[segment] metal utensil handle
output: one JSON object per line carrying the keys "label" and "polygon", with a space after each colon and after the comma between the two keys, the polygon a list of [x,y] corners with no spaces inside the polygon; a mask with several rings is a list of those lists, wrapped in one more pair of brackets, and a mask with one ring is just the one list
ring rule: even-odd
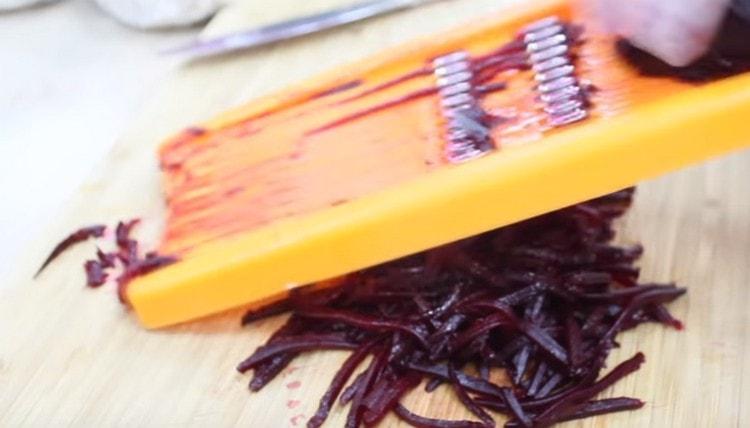
{"label": "metal utensil handle", "polygon": [[441,0],[369,0],[355,5],[272,24],[255,29],[236,33],[209,40],[196,42],[191,44],[166,51],[166,53],[188,52],[195,56],[204,56],[257,46],[294,38],[357,22],[399,10],[413,7]]}

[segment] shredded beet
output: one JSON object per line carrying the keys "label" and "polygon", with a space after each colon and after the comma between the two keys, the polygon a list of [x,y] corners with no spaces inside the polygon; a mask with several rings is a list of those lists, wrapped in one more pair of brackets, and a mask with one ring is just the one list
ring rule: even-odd
{"label": "shredded beet", "polygon": [[421,428],[483,428],[486,426],[481,423],[470,421],[458,421],[433,419],[420,416],[413,413],[406,408],[402,404],[397,404],[394,408],[394,412],[399,418],[416,427]]}
{"label": "shredded beet", "polygon": [[[349,349],[354,351],[335,375],[308,427],[321,426],[337,399],[350,407],[346,427],[377,424],[389,411],[416,427],[494,427],[489,409],[509,416],[507,427],[542,427],[568,420],[642,407],[642,401],[629,398],[594,400],[602,391],[639,368],[645,358],[639,353],[599,378],[618,333],[649,321],[675,327],[681,326],[663,306],[685,293],[673,285],[638,284],[639,271],[634,264],[643,252],[641,246],[615,246],[611,242],[614,236],[613,222],[628,209],[634,191],[629,189],[455,243],[351,274],[337,287],[325,289],[304,288],[294,291],[287,299],[248,313],[242,320],[246,324],[287,311],[293,312],[283,327],[237,367],[241,372],[254,371],[250,389],[261,390],[301,353],[329,349]],[[480,422],[439,420],[416,415],[399,404],[404,395],[425,381],[428,392],[443,384],[453,389],[461,402]],[[505,370],[509,382],[500,385],[489,381],[491,371]],[[368,366],[352,380],[356,368],[370,356]]]}
{"label": "shredded beet", "polygon": [[116,254],[112,253],[106,253],[102,251],[102,250],[98,248],[96,253],[97,257],[97,261],[100,263],[103,268],[111,268],[115,267],[115,263],[117,259]]}
{"label": "shredded beet", "polygon": [[116,254],[116,257],[126,266],[136,263],[138,259],[138,242],[130,237],[133,228],[140,223],[140,219],[133,219],[127,222],[119,222],[116,227],[116,244],[119,250]]}
{"label": "shredded beet", "polygon": [[130,237],[133,228],[140,223],[140,219],[136,218],[130,220],[126,222],[118,222],[115,233],[116,239],[116,243],[119,248],[127,248],[132,241],[133,241]]}
{"label": "shredded beet", "polygon": [[100,261],[96,260],[90,260],[85,262],[84,269],[86,273],[87,281],[87,286],[94,288],[98,287],[102,285],[106,282],[108,275],[105,271],[105,267]]}
{"label": "shredded beet", "polygon": [[38,270],[34,276],[36,277],[54,260],[61,254],[74,245],[92,238],[97,238],[102,237],[107,227],[103,225],[95,225],[82,228],[76,231],[71,234],[58,244],[56,246]]}
{"label": "shredded beet", "polygon": [[[86,283],[88,287],[97,288],[105,284],[109,276],[109,271],[117,269],[119,264],[120,274],[116,277],[118,297],[122,303],[126,303],[126,286],[134,278],[147,274],[177,261],[176,257],[160,255],[154,252],[150,252],[141,257],[139,253],[139,242],[131,237],[132,229],[140,223],[140,219],[133,219],[126,222],[119,222],[115,228],[115,234],[114,239],[117,250],[109,253],[97,248],[95,259],[89,260],[84,263],[84,269],[86,276]],[[39,270],[35,277],[54,259],[73,244],[92,238],[102,238],[107,227],[101,224],[80,229],[58,244]]]}
{"label": "shredded beet", "polygon": [[123,261],[124,269],[121,275],[117,279],[118,289],[118,297],[121,303],[127,304],[126,291],[128,283],[134,278],[145,275],[158,269],[176,262],[177,258],[170,256],[160,256],[150,252],[144,259],[129,259],[127,262]]}

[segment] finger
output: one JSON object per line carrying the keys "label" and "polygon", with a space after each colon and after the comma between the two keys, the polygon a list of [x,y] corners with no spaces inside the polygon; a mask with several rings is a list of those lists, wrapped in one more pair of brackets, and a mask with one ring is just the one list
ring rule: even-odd
{"label": "finger", "polygon": [[692,0],[674,1],[652,0],[600,0],[600,13],[609,29],[614,32],[628,38],[635,45],[659,57],[673,66],[684,66],[695,60],[705,53],[712,41],[728,8],[730,0]]}

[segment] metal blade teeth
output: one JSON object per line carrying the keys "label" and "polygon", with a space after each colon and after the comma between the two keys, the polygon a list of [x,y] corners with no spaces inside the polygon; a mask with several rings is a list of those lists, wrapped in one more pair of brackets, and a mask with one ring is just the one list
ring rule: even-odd
{"label": "metal blade teeth", "polygon": [[535,77],[536,81],[542,84],[562,78],[566,76],[571,76],[575,71],[575,67],[569,64],[567,65],[563,65],[549,69],[549,70],[537,73]]}
{"label": "metal blade teeth", "polygon": [[523,28],[522,32],[527,35],[533,33],[537,33],[542,31],[547,28],[557,26],[561,26],[561,22],[559,18],[555,16],[551,16],[532,23]]}
{"label": "metal blade teeth", "polygon": [[445,156],[451,163],[461,163],[481,156],[494,149],[489,128],[482,123],[484,113],[478,102],[474,92],[473,77],[469,54],[464,51],[458,51],[434,59],[432,64],[439,91],[441,112],[447,123],[447,142],[445,150]]}
{"label": "metal blade teeth", "polygon": [[558,23],[554,23],[554,24],[544,27],[535,31],[527,32],[524,38],[524,42],[527,44],[539,41],[555,35],[560,34],[564,30],[562,26]]}
{"label": "metal blade teeth", "polygon": [[543,92],[540,96],[541,101],[547,105],[563,101],[570,98],[577,99],[581,97],[581,91],[580,87],[576,86],[569,86],[552,92],[544,93]]}
{"label": "metal blade teeth", "polygon": [[566,88],[570,87],[577,86],[577,81],[574,77],[570,76],[559,77],[559,78],[542,83],[537,86],[537,91],[543,94],[559,91]]}
{"label": "metal blade teeth", "polygon": [[465,82],[470,82],[474,75],[470,72],[460,72],[442,77],[438,77],[437,84],[438,82],[438,87],[443,88],[457,84]]}
{"label": "metal blade teeth", "polygon": [[565,44],[553,46],[541,51],[529,52],[529,58],[532,65],[558,57],[563,57],[567,56],[568,51],[569,47]]}
{"label": "metal blade teeth", "polygon": [[467,63],[470,57],[467,51],[457,51],[452,53],[451,53],[438,57],[433,60],[433,66],[436,71],[440,68],[444,67],[451,64],[460,63]]}
{"label": "metal blade teeth", "polygon": [[533,71],[536,73],[541,73],[557,67],[568,65],[571,64],[567,57],[563,56],[557,56],[550,59],[533,64]]}
{"label": "metal blade teeth", "polygon": [[583,108],[583,102],[578,99],[573,98],[564,100],[554,103],[550,104],[545,108],[545,112],[552,116],[566,115],[570,113],[575,110]]}
{"label": "metal blade teeth", "polygon": [[470,83],[463,81],[459,82],[442,88],[439,93],[440,93],[441,97],[449,97],[461,94],[469,93],[472,89],[472,85]]}
{"label": "metal blade teeth", "polygon": [[527,54],[537,83],[536,90],[539,94],[539,98],[545,106],[544,110],[548,117],[548,123],[555,128],[583,120],[588,117],[587,105],[583,91],[578,80],[575,75],[576,69],[570,58],[571,41],[566,32],[560,20],[556,17],[549,17],[526,26],[522,31]]}
{"label": "metal blade teeth", "polygon": [[[458,107],[466,105],[470,105],[475,102],[475,98],[469,93],[459,93],[451,96],[442,97],[441,101],[441,105],[445,110],[449,110]],[[450,90],[453,91],[453,89]],[[442,90],[441,93],[442,96]]]}
{"label": "metal blade teeth", "polygon": [[565,46],[568,40],[567,36],[563,33],[559,33],[549,37],[533,42],[526,44],[527,52],[531,53],[535,53],[559,46]]}
{"label": "metal blade teeth", "polygon": [[459,61],[461,62],[447,64],[444,66],[435,69],[435,74],[439,77],[443,77],[457,74],[458,73],[470,73],[470,66],[467,61]]}

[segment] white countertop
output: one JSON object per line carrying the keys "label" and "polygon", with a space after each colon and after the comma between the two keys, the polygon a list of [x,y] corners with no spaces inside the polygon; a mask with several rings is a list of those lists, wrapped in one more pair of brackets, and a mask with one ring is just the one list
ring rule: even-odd
{"label": "white countertop", "polygon": [[63,204],[104,156],[157,84],[176,64],[176,59],[160,57],[155,52],[195,37],[196,29],[164,32],[146,33],[126,28],[105,15],[90,0],[68,0],[54,5],[0,15],[0,159],[4,160],[0,173],[0,278],[5,278],[17,255],[42,227],[59,213]]}

